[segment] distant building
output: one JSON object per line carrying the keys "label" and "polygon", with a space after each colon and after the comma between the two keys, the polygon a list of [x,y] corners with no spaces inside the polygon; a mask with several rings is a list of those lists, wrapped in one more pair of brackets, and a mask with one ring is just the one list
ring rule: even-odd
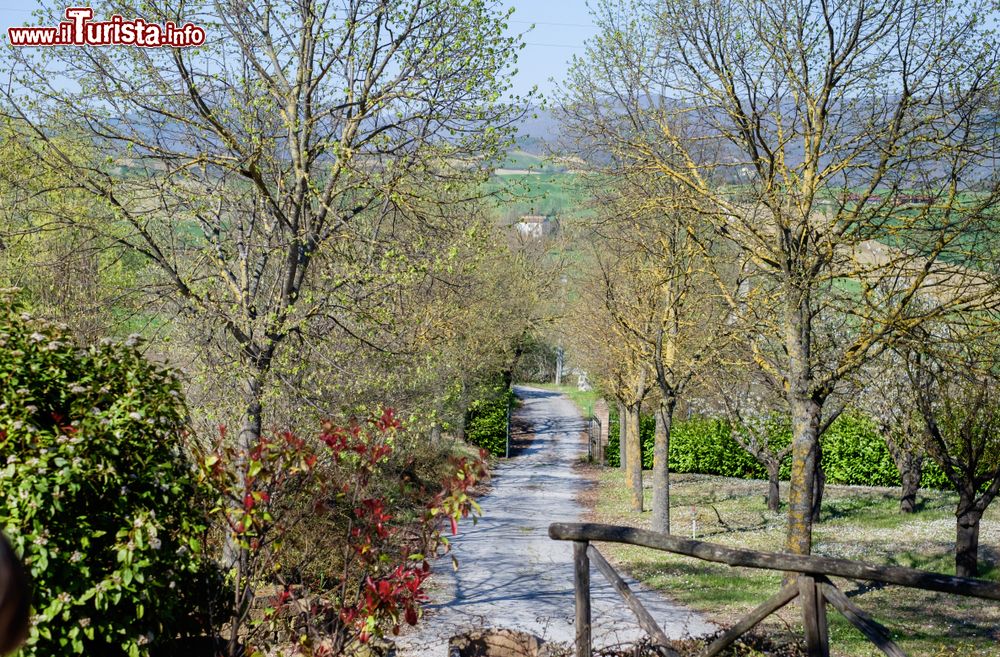
{"label": "distant building", "polygon": [[538,239],[550,235],[556,231],[557,223],[554,217],[546,215],[529,214],[520,217],[514,225],[519,234],[527,238]]}

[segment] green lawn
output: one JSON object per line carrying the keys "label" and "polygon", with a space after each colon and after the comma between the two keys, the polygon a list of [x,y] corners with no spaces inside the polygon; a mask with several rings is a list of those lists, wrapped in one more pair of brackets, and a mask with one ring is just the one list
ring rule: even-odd
{"label": "green lawn", "polygon": [[552,383],[546,383],[542,384],[534,383],[524,385],[562,393],[573,401],[586,419],[591,416],[594,404],[600,396],[596,390],[582,391],[578,390],[577,385],[556,385]]}
{"label": "green lawn", "polygon": [[[881,564],[894,564],[953,574],[954,495],[936,492],[922,496],[919,513],[909,516],[900,515],[894,489],[829,486],[821,523],[816,527],[814,553]],[[893,631],[894,639],[910,657],[1000,657],[1000,603],[896,587],[868,586],[864,582],[837,580],[837,584],[857,604]],[[781,551],[785,532],[785,516],[769,512],[764,503],[766,483],[702,475],[674,475],[672,479],[672,531],[676,534],[733,546],[768,551]],[[600,545],[601,551],[641,580],[663,591],[679,602],[705,612],[711,620],[729,625],[779,590],[781,574],[749,569],[738,569],[632,546]],[[638,516],[627,511],[629,502],[622,471],[616,469],[598,470],[598,502],[592,518],[598,522],[649,527],[648,513]],[[834,610],[829,610],[832,654],[842,657],[875,657],[882,654]],[[982,524],[980,558],[993,561],[981,576],[1000,580],[1000,506],[992,507]],[[793,602],[768,623],[769,631],[801,633],[798,608]],[[647,482],[646,505],[652,502]]]}

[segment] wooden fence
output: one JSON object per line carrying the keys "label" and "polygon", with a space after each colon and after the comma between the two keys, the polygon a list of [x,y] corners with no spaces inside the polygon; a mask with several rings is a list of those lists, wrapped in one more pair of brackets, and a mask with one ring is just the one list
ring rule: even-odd
{"label": "wooden fence", "polygon": [[889,631],[856,605],[827,578],[832,576],[873,581],[990,600],[1000,601],[1000,584],[983,580],[950,576],[897,566],[877,566],[855,561],[818,556],[761,552],[735,548],[635,528],[598,524],[577,524],[555,523],[548,528],[551,539],[573,541],[576,618],[576,657],[591,657],[590,563],[594,564],[623,598],[664,657],[680,657],[667,644],[667,638],[656,622],[614,569],[590,542],[597,541],[636,545],[733,566],[765,569],[797,574],[796,578],[707,646],[698,657],[714,657],[763,620],[796,598],[800,599],[806,647],[810,657],[830,657],[826,609],[827,603],[845,617],[870,641],[889,657],[907,657],[891,639]]}
{"label": "wooden fence", "polygon": [[604,465],[604,447],[602,444],[602,430],[601,421],[595,416],[590,416],[588,423],[587,431],[588,437],[588,460]]}

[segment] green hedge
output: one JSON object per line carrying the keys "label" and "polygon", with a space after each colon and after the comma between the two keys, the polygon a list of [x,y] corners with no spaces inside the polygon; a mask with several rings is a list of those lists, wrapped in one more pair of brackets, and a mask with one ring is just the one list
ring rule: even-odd
{"label": "green hedge", "polygon": [[[870,419],[860,414],[852,413],[839,417],[824,435],[822,460],[828,483],[850,485],[899,486],[900,478],[885,442]],[[671,438],[670,467],[672,472],[709,474],[748,479],[767,479],[766,470],[731,437],[730,423],[723,419],[698,417],[675,422]],[[643,415],[640,419],[643,469],[652,469],[655,435],[654,415]],[[606,454],[609,465],[617,467],[620,463],[619,456],[618,416],[613,412],[610,419],[609,438]],[[941,470],[928,459],[925,466],[922,481],[924,487],[946,489],[950,487]],[[781,449],[790,443],[791,431],[787,421],[774,421],[769,439],[774,448]],[[790,458],[782,464],[781,478],[786,481],[789,476]]]}
{"label": "green hedge", "polygon": [[465,432],[467,441],[485,449],[494,456],[504,456],[506,452],[507,424],[507,409],[514,404],[514,392],[506,388],[496,396],[491,398],[474,401],[469,407],[466,414]]}
{"label": "green hedge", "polygon": [[0,528],[6,533],[32,576],[35,619],[22,657],[61,655],[140,656],[185,632],[202,633],[189,614],[200,611],[199,572],[206,572],[200,553],[206,522],[191,464],[180,449],[186,413],[176,376],[147,361],[135,346],[106,344],[81,349],[62,328],[33,319],[0,293]]}

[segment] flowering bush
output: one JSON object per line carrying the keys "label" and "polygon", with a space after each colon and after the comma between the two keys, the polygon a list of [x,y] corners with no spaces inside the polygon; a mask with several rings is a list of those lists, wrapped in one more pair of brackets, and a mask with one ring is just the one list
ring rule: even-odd
{"label": "flowering bush", "polygon": [[425,598],[423,585],[430,572],[429,558],[446,549],[445,522],[454,534],[458,520],[479,512],[469,490],[485,475],[484,454],[477,458],[451,458],[436,495],[404,473],[407,465],[395,448],[403,428],[390,408],[380,415],[342,427],[326,422],[316,439],[306,440],[289,433],[263,437],[242,448],[231,445],[223,433],[219,448],[201,461],[204,480],[217,494],[216,510],[227,533],[227,544],[239,550],[233,557],[233,576],[238,604],[229,623],[229,654],[263,655],[278,641],[294,642],[304,654],[341,655],[388,631],[397,632],[402,623],[416,624]]}
{"label": "flowering bush", "polygon": [[81,351],[60,328],[34,320],[6,298],[4,302],[0,314],[0,528],[6,533],[31,574],[34,590],[34,618],[24,655],[146,655],[160,640],[172,638],[188,609],[182,595],[199,566],[197,555],[204,526],[203,515],[192,502],[197,495],[191,466],[177,446],[185,414],[175,378],[147,362],[133,346],[106,344]]}

